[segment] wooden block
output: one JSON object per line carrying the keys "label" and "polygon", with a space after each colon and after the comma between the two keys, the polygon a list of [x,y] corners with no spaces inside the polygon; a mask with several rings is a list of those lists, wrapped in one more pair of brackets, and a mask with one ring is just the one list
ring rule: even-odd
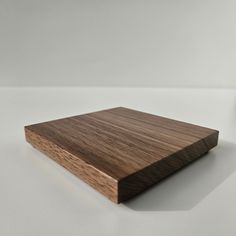
{"label": "wooden block", "polygon": [[44,153],[97,190],[114,202],[119,203],[128,199],[137,194],[206,153],[212,148],[217,145],[219,131],[178,121],[129,109],[120,107],[111,109],[37,124],[26,126],[25,131],[26,140],[34,147]]}

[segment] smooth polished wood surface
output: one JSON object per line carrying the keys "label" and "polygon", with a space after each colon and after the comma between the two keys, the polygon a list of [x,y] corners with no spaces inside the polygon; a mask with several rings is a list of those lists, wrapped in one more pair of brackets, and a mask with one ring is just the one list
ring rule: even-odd
{"label": "smooth polished wood surface", "polygon": [[217,145],[219,131],[178,121],[125,108],[120,107],[111,109],[32,125],[25,127],[26,140],[36,148],[44,153],[113,201],[117,203],[128,199],[142,191],[201,156],[212,148]]}

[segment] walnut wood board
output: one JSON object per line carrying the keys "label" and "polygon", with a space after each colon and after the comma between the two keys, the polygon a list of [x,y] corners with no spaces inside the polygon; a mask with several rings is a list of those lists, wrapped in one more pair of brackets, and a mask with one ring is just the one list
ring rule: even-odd
{"label": "walnut wood board", "polygon": [[128,199],[136,195],[169,175],[200,157],[212,148],[217,145],[219,131],[195,125],[121,107],[105,110],[41,123],[27,126],[25,126],[25,133],[26,139],[31,145],[45,154],[62,166],[77,176],[114,202],[119,203]]}

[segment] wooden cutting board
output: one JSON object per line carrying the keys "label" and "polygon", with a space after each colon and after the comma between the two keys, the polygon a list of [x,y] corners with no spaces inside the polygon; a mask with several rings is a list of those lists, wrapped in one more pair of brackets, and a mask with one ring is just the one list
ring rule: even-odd
{"label": "wooden cutting board", "polygon": [[125,108],[119,107],[111,109],[37,124],[25,126],[25,132],[26,140],[34,147],[44,153],[107,197],[115,203],[119,203],[132,197],[137,194],[206,153],[212,148],[217,145],[219,131],[170,119],[137,111]]}

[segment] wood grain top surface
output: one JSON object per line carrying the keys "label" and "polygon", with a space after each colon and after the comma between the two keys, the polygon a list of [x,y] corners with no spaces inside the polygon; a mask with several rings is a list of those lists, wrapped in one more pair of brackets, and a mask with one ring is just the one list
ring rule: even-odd
{"label": "wood grain top surface", "polygon": [[70,153],[102,172],[116,180],[120,180],[141,170],[164,158],[165,158],[193,144],[198,143],[198,146],[209,150],[212,146],[206,137],[219,132],[215,130],[178,121],[129,109],[121,107],[71,117],[32,125],[25,128],[43,137]]}

